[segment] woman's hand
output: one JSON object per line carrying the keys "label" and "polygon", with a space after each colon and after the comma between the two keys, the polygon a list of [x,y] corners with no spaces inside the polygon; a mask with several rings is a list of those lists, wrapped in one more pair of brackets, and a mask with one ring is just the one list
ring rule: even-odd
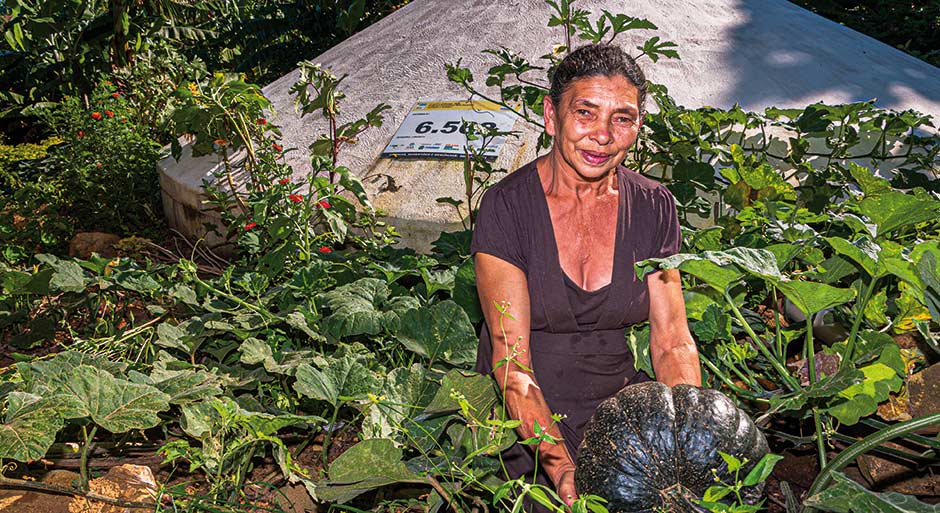
{"label": "woman's hand", "polygon": [[556,481],[556,491],[564,503],[569,507],[578,497],[575,484],[574,475],[574,469],[563,471]]}

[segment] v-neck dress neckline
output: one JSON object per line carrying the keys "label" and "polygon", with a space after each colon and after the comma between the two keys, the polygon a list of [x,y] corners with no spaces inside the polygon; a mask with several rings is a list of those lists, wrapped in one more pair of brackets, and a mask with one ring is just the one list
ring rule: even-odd
{"label": "v-neck dress neckline", "polygon": [[[613,171],[617,173],[618,187],[618,201],[614,250],[612,256],[611,281],[602,287],[591,291],[583,289],[568,276],[561,265],[558,245],[547,197],[536,168],[532,181],[537,190],[533,193],[541,200],[537,202],[542,211],[536,217],[542,219],[545,224],[543,231],[546,235],[549,271],[546,276],[550,282],[545,284],[553,290],[551,294],[556,294],[567,299],[565,317],[560,324],[561,331],[582,331],[617,327],[609,324],[619,322],[616,301],[599,301],[600,298],[607,298],[609,294],[615,294],[619,284],[623,282],[622,269],[622,243],[624,226],[629,217],[627,211],[629,199],[622,171],[620,167]],[[568,293],[569,289],[573,290],[579,301],[585,301],[593,305],[598,304],[602,310],[595,320],[579,318]]]}

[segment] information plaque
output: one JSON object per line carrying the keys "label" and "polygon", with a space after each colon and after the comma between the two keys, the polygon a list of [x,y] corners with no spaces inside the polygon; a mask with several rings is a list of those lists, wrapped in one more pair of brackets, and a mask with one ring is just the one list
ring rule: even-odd
{"label": "information plaque", "polygon": [[[463,121],[474,122],[486,127],[493,128],[506,132],[510,131],[517,117],[511,110],[488,101],[419,101],[408,114],[383,152],[383,156],[391,157],[454,158],[463,158],[465,154],[464,148],[468,144],[480,149],[483,140],[468,141],[466,135]],[[505,137],[501,136],[488,140],[483,156],[488,159],[495,159],[501,146],[505,143]]]}

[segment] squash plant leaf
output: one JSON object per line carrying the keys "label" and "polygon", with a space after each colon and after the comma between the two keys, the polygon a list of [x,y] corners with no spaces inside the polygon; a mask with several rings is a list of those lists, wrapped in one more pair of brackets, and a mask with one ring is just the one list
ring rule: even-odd
{"label": "squash plant leaf", "polygon": [[462,410],[461,399],[465,401],[474,416],[485,419],[489,415],[489,411],[498,401],[493,379],[489,376],[452,369],[445,375],[439,388],[433,398],[424,411],[429,414],[456,412]]}
{"label": "squash plant leaf", "polygon": [[426,483],[425,479],[408,469],[402,459],[402,451],[392,440],[379,438],[363,440],[347,450],[333,461],[328,472],[329,480],[317,483],[315,491],[318,499],[323,501],[343,503],[369,490],[394,483]]}
{"label": "squash plant leaf", "polygon": [[805,281],[792,280],[779,282],[776,285],[796,307],[808,317],[822,310],[842,304],[852,300],[856,293],[854,289],[834,287],[828,284]]}
{"label": "squash plant leaf", "polygon": [[483,315],[481,306],[479,300],[475,282],[475,274],[473,264],[473,260],[468,258],[458,267],[456,272],[453,293],[453,299],[467,314],[472,323],[478,323],[483,320]]}
{"label": "squash plant leaf", "polygon": [[859,211],[873,221],[877,227],[877,238],[884,238],[889,234],[899,229],[936,218],[940,213],[940,201],[896,191],[865,198],[859,203]]}
{"label": "squash plant leaf", "polygon": [[853,242],[847,240],[839,237],[829,237],[824,238],[837,253],[850,259],[860,266],[870,277],[877,278],[879,270],[878,265],[879,253],[881,249],[877,244],[867,237],[862,237]]}
{"label": "squash plant leaf", "polygon": [[921,502],[912,496],[893,492],[883,493],[876,493],[865,488],[839,472],[833,472],[833,479],[834,484],[821,492],[806,499],[803,506],[823,511],[841,513],[940,513],[940,505],[933,505]]}
{"label": "squash plant leaf", "polygon": [[52,255],[44,254],[35,255],[37,260],[50,266],[54,271],[49,282],[50,289],[54,291],[67,292],[83,292],[88,285],[90,280],[86,277],[82,268],[76,262],[69,260],[62,260]]}
{"label": "squash plant leaf", "polygon": [[694,254],[678,254],[669,257],[658,259],[648,259],[635,264],[635,270],[639,279],[643,279],[648,275],[658,270],[673,269],[679,269],[683,272],[695,277],[719,292],[723,293],[743,276],[742,272],[733,268],[725,268],[711,261]]}
{"label": "squash plant leaf", "polygon": [[664,258],[643,260],[635,265],[637,275],[641,280],[648,274],[658,269],[678,269],[697,278],[722,293],[744,276],[743,272],[775,282],[784,279],[778,268],[775,255],[768,250],[736,247],[723,251],[706,251],[701,254],[679,254]]}
{"label": "squash plant leaf", "polygon": [[427,307],[423,307],[407,311],[402,318],[398,339],[407,349],[432,360],[443,360],[454,365],[470,364],[475,361],[478,342],[474,328],[467,315],[461,307],[451,300],[446,300]]}
{"label": "squash plant leaf", "polygon": [[319,296],[332,313],[323,320],[327,332],[336,339],[363,334],[376,335],[385,330],[393,333],[398,330],[400,323],[400,315],[406,311],[419,306],[418,300],[411,296],[401,296],[389,299],[390,292],[386,283],[375,278],[363,278],[356,281],[336,288]]}
{"label": "squash plant leaf", "polygon": [[156,369],[148,376],[134,371],[128,372],[128,378],[134,382],[153,386],[168,395],[170,404],[183,405],[217,396],[222,395],[221,379],[218,375],[202,370],[191,369],[171,371],[164,369]]}
{"label": "squash plant leaf", "polygon": [[924,286],[924,301],[934,321],[940,322],[940,251],[936,250],[928,250],[923,253],[918,260],[916,268],[920,278]]}
{"label": "squash plant leaf", "polygon": [[706,343],[723,340],[730,340],[732,337],[731,328],[732,324],[730,315],[716,304],[712,303],[706,307],[701,320],[693,324],[692,329],[695,334],[698,341],[702,343]]}
{"label": "squash plant leaf", "polygon": [[893,190],[889,182],[882,178],[876,176],[868,168],[861,166],[854,162],[850,162],[848,166],[848,171],[853,180],[858,184],[865,197],[875,197]]}
{"label": "squash plant leaf", "polygon": [[403,428],[410,432],[413,425],[412,419],[431,401],[438,385],[426,368],[416,362],[410,367],[394,369],[387,375],[378,395],[368,411],[362,424],[363,435],[367,438],[390,438],[395,435],[404,436]]}
{"label": "squash plant leaf", "polygon": [[22,392],[11,392],[7,397],[8,405],[4,423],[0,425],[0,459],[11,459],[23,462],[33,461],[43,457],[54,442],[57,433],[65,423],[59,413],[57,401]]}
{"label": "squash plant leaf", "polygon": [[90,416],[95,423],[113,433],[121,433],[135,429],[147,429],[160,424],[158,413],[169,409],[169,395],[152,386],[136,383],[115,377],[107,371],[84,365],[76,368],[72,376],[72,391],[85,399]]}
{"label": "squash plant leaf", "polygon": [[865,374],[854,368],[846,367],[827,377],[790,395],[782,396],[777,395],[771,397],[771,407],[775,410],[800,410],[812,399],[829,398],[850,387],[862,382]]}
{"label": "squash plant leaf", "polygon": [[825,410],[843,424],[848,425],[855,425],[861,418],[872,414],[877,410],[877,406],[888,399],[890,393],[899,391],[903,383],[902,377],[907,367],[901,357],[899,347],[893,344],[884,347],[878,360],[859,369],[865,378],[860,382],[852,385],[839,392],[830,403],[834,405]]}
{"label": "squash plant leaf", "polygon": [[374,373],[362,364],[355,355],[346,354],[339,358],[329,358],[322,369],[317,369],[305,363],[297,367],[294,389],[305,396],[330,403],[333,407],[337,407],[347,400],[365,398],[367,394],[375,392],[379,386],[379,382]]}

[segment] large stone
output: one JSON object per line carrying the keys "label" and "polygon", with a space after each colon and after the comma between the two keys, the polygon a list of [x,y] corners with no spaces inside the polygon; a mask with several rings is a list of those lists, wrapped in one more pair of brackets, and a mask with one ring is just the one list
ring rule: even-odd
{"label": "large stone", "polygon": [[[729,107],[738,102],[746,109],[760,111],[769,106],[800,107],[819,101],[838,103],[876,99],[880,107],[911,109],[940,116],[940,74],[937,69],[902,52],[782,0],[743,2],[736,0],[582,0],[576,6],[599,14],[602,9],[648,19],[660,28],[655,34],[677,43],[682,59],[643,63],[650,80],[666,85],[680,105]],[[446,79],[444,64],[460,60],[473,71],[477,86],[488,95],[497,96],[499,91],[484,86],[485,71],[494,63],[481,49],[508,47],[537,64],[550,45],[563,39],[559,27],[546,27],[551,8],[542,0],[416,0],[319,56],[308,56],[341,76],[345,75],[341,122],[359,119],[380,102],[390,105],[382,127],[364,132],[357,143],[345,149],[339,161],[362,177],[392,176],[398,188],[386,189],[384,179],[367,180],[368,193],[413,247],[424,250],[440,231],[459,228],[460,221],[452,208],[435,202],[438,197],[462,198],[464,188],[460,162],[429,160],[391,160],[379,155],[416,101],[466,99],[468,94]],[[170,159],[159,163],[165,210],[172,226],[196,238],[205,233],[202,223],[216,219],[202,213],[202,182],[221,166],[217,157],[186,158],[177,163]],[[298,148],[285,156],[299,179],[310,171],[307,146],[326,130],[326,123],[318,114],[299,118],[288,90],[300,74],[295,70],[263,88],[279,113],[273,120],[282,127],[284,148]],[[503,147],[494,165],[510,170],[535,157],[536,128],[520,122],[515,125],[521,137]],[[651,32],[635,31],[620,36],[616,41],[633,54]]]}
{"label": "large stone", "polygon": [[97,253],[100,257],[111,258],[117,255],[114,245],[122,239],[118,235],[102,232],[82,232],[76,234],[69,243],[69,256],[75,257],[83,259],[88,259],[93,253]]}
{"label": "large stone", "polygon": [[[20,491],[0,491],[0,511],[7,513],[138,513],[144,510],[113,505],[83,497],[33,491]],[[104,476],[89,481],[89,491],[97,495],[128,501],[153,503],[156,495],[157,487],[153,474],[149,467],[137,465],[125,464],[110,468]],[[64,488],[74,488],[80,476],[75,472],[60,470],[54,470],[47,473],[40,482]]]}

